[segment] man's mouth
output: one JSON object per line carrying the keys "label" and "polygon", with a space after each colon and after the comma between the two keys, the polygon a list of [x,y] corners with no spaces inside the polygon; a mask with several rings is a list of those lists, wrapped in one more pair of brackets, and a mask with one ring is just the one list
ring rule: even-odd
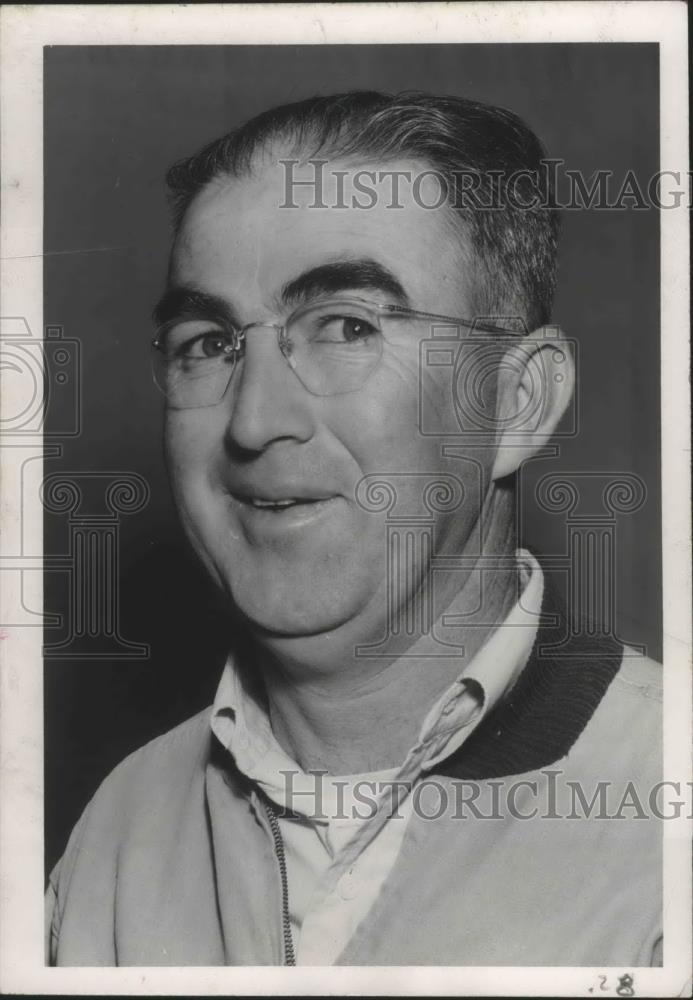
{"label": "man's mouth", "polygon": [[267,495],[253,489],[252,491],[232,491],[230,494],[235,502],[241,509],[263,518],[276,517],[278,522],[303,523],[307,518],[311,518],[332,509],[334,502],[340,498],[336,495],[323,493],[316,490],[315,495],[308,495],[302,491],[292,495],[287,489],[287,494],[282,496],[278,490]]}
{"label": "man's mouth", "polygon": [[326,497],[316,498],[291,498],[272,500],[274,499],[264,499],[256,497],[250,498],[239,498],[244,502],[257,509],[276,511],[284,510],[290,507],[319,503],[331,498]]}

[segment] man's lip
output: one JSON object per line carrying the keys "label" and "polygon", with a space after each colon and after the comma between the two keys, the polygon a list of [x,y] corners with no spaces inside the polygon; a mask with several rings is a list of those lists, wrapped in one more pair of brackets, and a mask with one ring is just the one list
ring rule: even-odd
{"label": "man's lip", "polygon": [[333,499],[338,495],[333,493],[316,492],[306,493],[298,491],[287,490],[282,492],[276,491],[233,491],[229,493],[237,502],[253,506],[257,505],[306,504],[319,502]]}
{"label": "man's lip", "polygon": [[[293,498],[291,502],[281,503],[286,497],[279,499],[271,497],[265,503],[250,499],[247,493],[241,494],[229,494],[229,501],[232,506],[230,512],[233,519],[239,522],[251,543],[261,545],[274,539],[293,537],[303,537],[302,532],[310,530],[318,530],[318,525],[330,525],[339,514],[342,501],[341,496],[322,493],[318,496],[302,496]],[[291,532],[299,532],[298,536],[293,536]]]}

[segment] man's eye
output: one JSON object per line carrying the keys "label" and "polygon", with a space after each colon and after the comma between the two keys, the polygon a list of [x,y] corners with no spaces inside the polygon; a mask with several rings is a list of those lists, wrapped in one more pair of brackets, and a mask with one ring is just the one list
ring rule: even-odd
{"label": "man's eye", "polygon": [[378,328],[365,319],[357,316],[331,315],[321,317],[319,321],[316,339],[334,343],[349,343],[362,342],[379,333]]}
{"label": "man's eye", "polygon": [[172,346],[174,356],[185,359],[202,359],[220,357],[231,353],[233,346],[231,335],[217,331],[211,331],[203,333]]}

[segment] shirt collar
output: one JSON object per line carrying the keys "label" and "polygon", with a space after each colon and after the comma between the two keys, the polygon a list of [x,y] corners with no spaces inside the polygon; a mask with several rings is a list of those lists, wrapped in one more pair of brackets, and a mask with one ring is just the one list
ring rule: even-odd
{"label": "shirt collar", "polygon": [[[425,756],[421,766],[427,770],[456,751],[503,696],[513,687],[529,658],[535,641],[542,604],[544,587],[543,573],[538,562],[529,551],[521,549],[516,552],[521,588],[520,596],[501,625],[497,627],[461,672],[456,681],[443,694],[426,715],[422,726],[420,739],[432,741],[432,751]],[[470,714],[468,702],[478,692],[478,708]]]}
{"label": "shirt collar", "polygon": [[[409,779],[430,768],[456,751],[472,733],[482,719],[514,684],[528,660],[535,640],[544,587],[543,573],[536,559],[526,550],[521,549],[516,553],[522,588],[520,597],[502,624],[498,627],[426,714],[416,743],[408,753],[398,772],[400,778]],[[247,690],[234,660],[229,656],[216,693],[212,714],[212,730],[224,747],[232,754],[239,769],[258,784],[278,803],[286,806],[282,771],[290,770],[295,777],[292,786],[295,794],[307,783],[314,789],[314,776],[305,775],[291,757],[281,748],[273,734],[266,711]]]}

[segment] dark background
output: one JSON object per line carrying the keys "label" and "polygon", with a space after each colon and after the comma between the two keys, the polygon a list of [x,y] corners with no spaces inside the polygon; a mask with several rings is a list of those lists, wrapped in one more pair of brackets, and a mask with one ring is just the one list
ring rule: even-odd
{"label": "dark background", "polygon": [[[511,108],[535,130],[553,155],[588,177],[597,169],[613,170],[617,186],[630,168],[644,186],[658,167],[658,47],[650,44],[544,44],[540,45],[189,46],[51,47],[45,49],[45,119],[44,320],[81,342],[81,434],[62,440],[63,456],[45,461],[45,472],[135,471],[149,482],[152,498],[140,512],[120,519],[121,634],[128,640],[150,644],[150,656],[143,661],[45,659],[45,717],[46,861],[50,867],[63,850],[67,835],[101,779],[125,754],[211,702],[224,654],[223,626],[205,580],[182,543],[167,488],[160,444],[162,401],[152,383],[149,368],[150,311],[162,288],[170,231],[162,177],[170,164],[265,108],[311,95],[352,89],[421,90],[458,95]],[[647,646],[649,656],[661,656],[661,602],[659,332],[659,220],[655,210],[601,211],[566,211],[555,319],[579,344],[579,435],[560,440],[560,455],[527,468],[521,529],[524,542],[547,554],[565,553],[566,519],[539,511],[531,500],[536,479],[551,471],[632,472],[647,484],[647,502],[639,512],[618,520],[617,611],[620,638]],[[46,575],[46,611],[67,613],[65,574]],[[66,551],[65,517],[46,515],[45,553]],[[58,436],[70,420],[58,401],[49,412],[49,426]]]}

